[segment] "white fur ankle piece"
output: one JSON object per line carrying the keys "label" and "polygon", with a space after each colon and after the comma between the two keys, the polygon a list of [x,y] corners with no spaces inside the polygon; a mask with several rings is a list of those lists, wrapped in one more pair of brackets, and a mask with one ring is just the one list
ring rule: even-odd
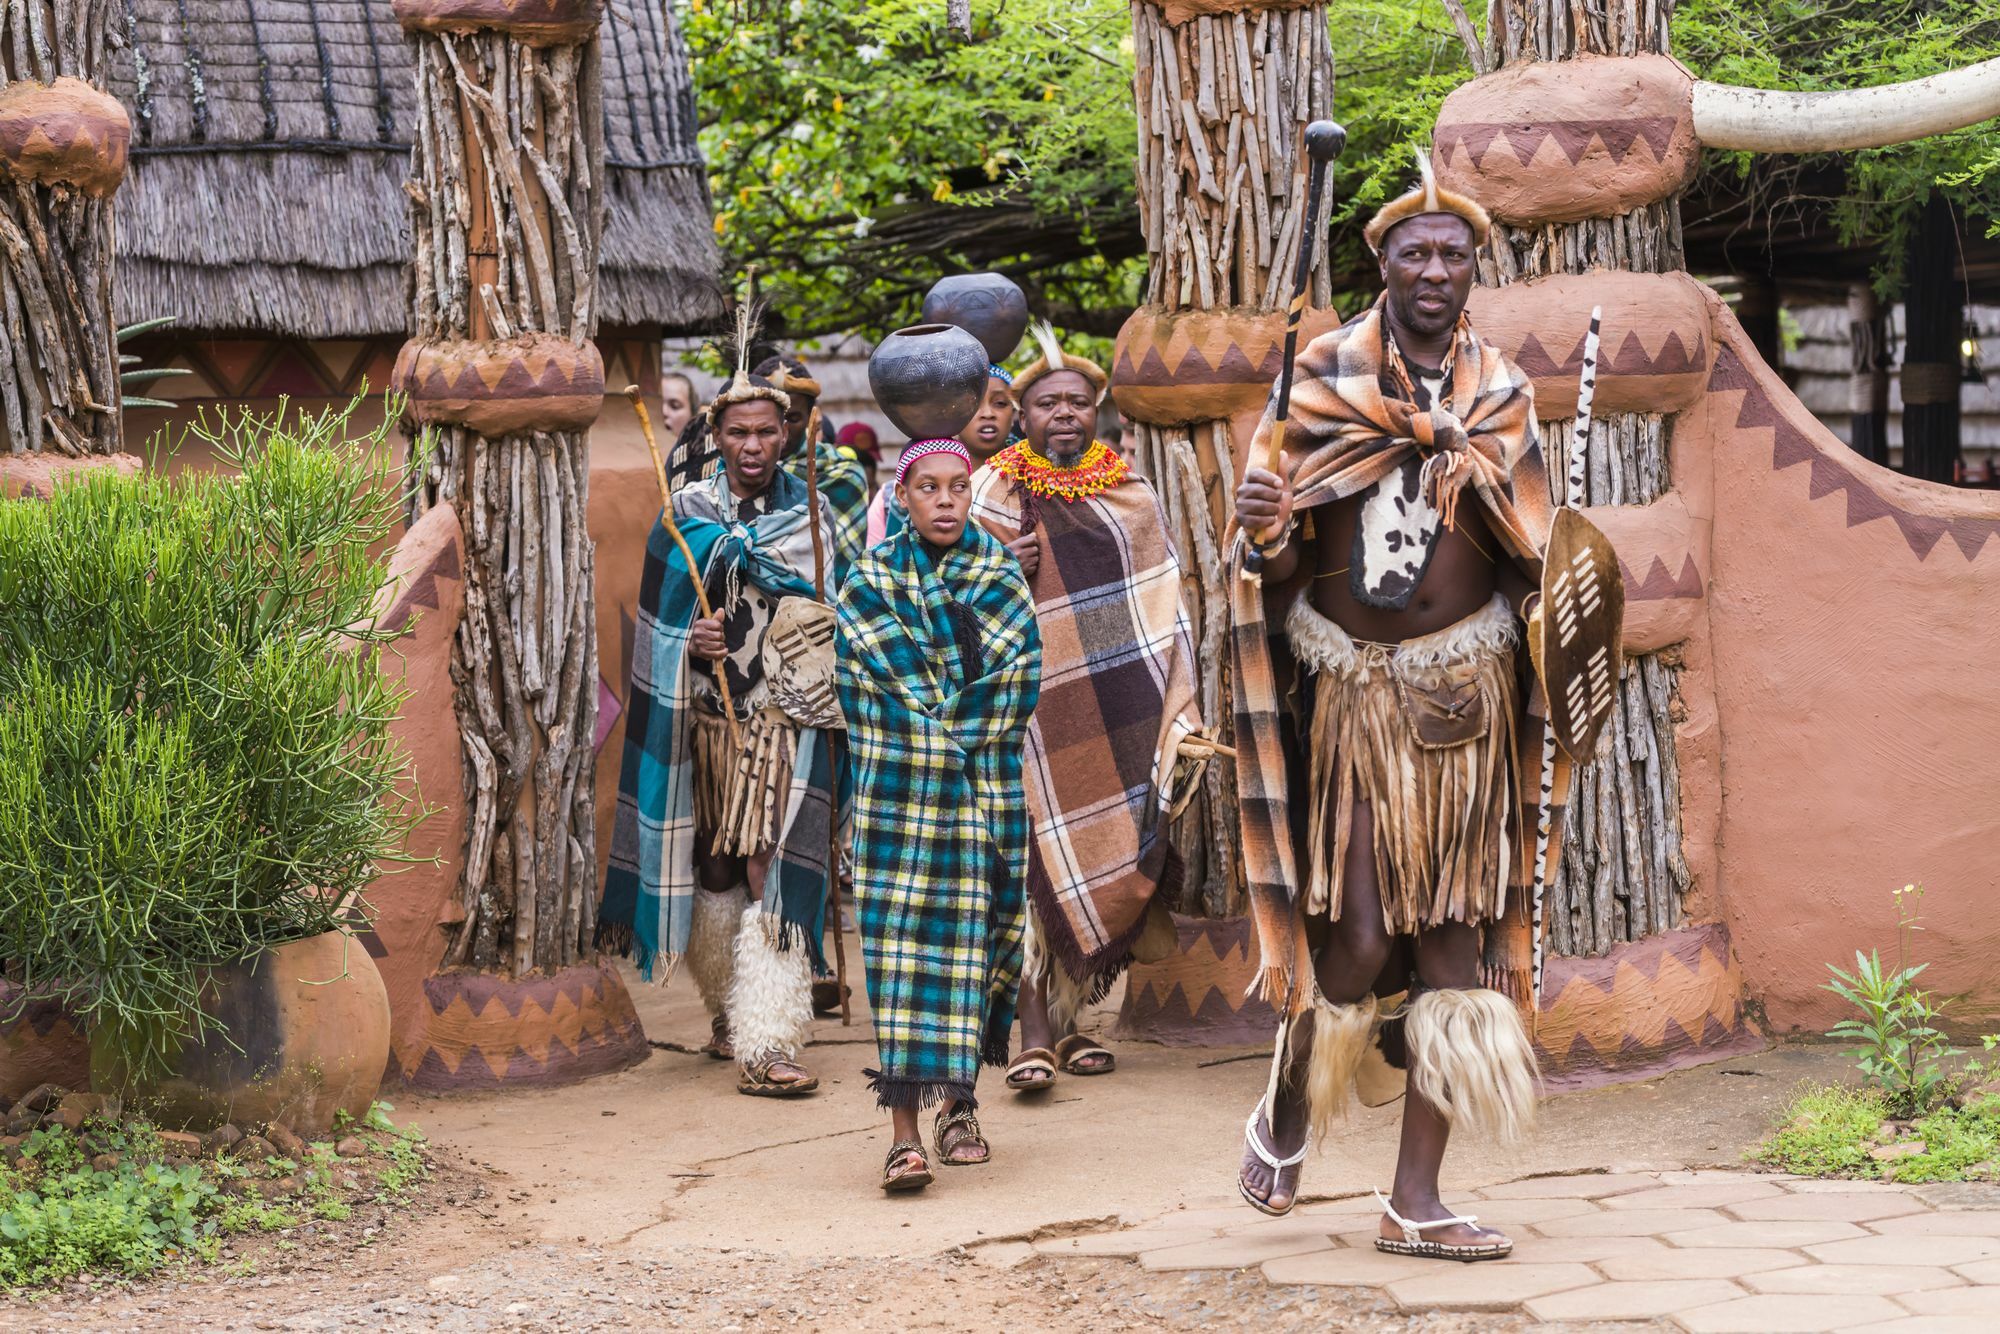
{"label": "white fur ankle piece", "polygon": [[1336,1122],[1345,1119],[1354,1093],[1356,1075],[1369,1044],[1373,1041],[1377,1024],[1377,999],[1371,995],[1356,1003],[1342,1005],[1315,998],[1313,1009],[1313,1041],[1306,1078],[1306,1095],[1312,1140],[1323,1141]]}
{"label": "white fur ankle piece", "polygon": [[721,893],[696,888],[686,963],[709,1014],[714,1016],[724,1012],[734,975],[736,940],[743,909],[747,902],[747,888],[739,884]]}
{"label": "white fur ankle piece", "polygon": [[1409,1007],[1406,1032],[1411,1089],[1441,1110],[1454,1127],[1489,1135],[1504,1142],[1519,1139],[1533,1123],[1538,1072],[1533,1049],[1514,1003],[1499,992],[1486,989],[1442,989],[1424,993]]}
{"label": "white fur ankle piece", "polygon": [[794,1060],[811,1034],[811,980],[808,953],[802,943],[788,951],[777,948],[777,920],[753,903],[743,910],[735,943],[735,966],[728,1004],[732,1046],[740,1064],[746,1067],[771,1058]]}

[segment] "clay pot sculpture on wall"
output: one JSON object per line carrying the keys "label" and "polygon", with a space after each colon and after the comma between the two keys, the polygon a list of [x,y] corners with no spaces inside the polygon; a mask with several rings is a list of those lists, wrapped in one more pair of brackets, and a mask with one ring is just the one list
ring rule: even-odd
{"label": "clay pot sculpture on wall", "polygon": [[1016,350],[1029,322],[1029,310],[1023,290],[1012,280],[999,273],[987,272],[943,277],[927,292],[922,309],[923,322],[953,325],[972,333],[984,348],[989,362],[1003,364]]}
{"label": "clay pot sculpture on wall", "polygon": [[13,82],[0,95],[0,160],[7,174],[39,184],[73,186],[93,196],[110,196],[120,184],[127,168],[130,133],[129,115],[118,100],[79,79],[64,77],[45,85],[30,79]]}
{"label": "clay pot sculpture on wall", "polygon": [[605,380],[601,354],[590,340],[578,345],[556,335],[531,333],[504,340],[412,340],[400,351],[394,374],[395,388],[409,397],[409,414],[423,424],[463,426],[491,439],[526,431],[578,431],[588,429],[602,411]]}
{"label": "clay pot sculpture on wall", "polygon": [[201,1037],[180,1042],[167,1059],[165,1073],[150,1069],[103,1025],[91,1033],[90,1070],[93,1090],[121,1095],[129,1107],[140,1107],[166,1128],[281,1120],[307,1139],[330,1132],[337,1112],[363,1117],[379,1091],[388,1056],[390,1028],[386,991],[374,963],[359,942],[342,932],[329,932],[267,951],[255,960],[213,970],[202,991],[210,1025]]}
{"label": "clay pot sculpture on wall", "polygon": [[989,360],[986,348],[966,329],[946,324],[923,324],[896,331],[880,342],[870,358],[868,370],[871,391],[884,414],[912,440],[952,438],[963,429],[976,413],[986,388]]}

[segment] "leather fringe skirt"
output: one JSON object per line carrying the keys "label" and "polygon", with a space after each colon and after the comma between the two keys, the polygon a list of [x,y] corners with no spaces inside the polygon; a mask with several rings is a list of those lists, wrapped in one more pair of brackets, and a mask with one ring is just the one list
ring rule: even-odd
{"label": "leather fringe skirt", "polygon": [[741,725],[742,750],[733,748],[727,721],[718,711],[698,705],[692,712],[692,737],[694,768],[694,818],[697,831],[715,854],[745,856],[761,852],[774,845],[780,833],[797,753],[798,727],[780,710],[768,704],[755,709]]}
{"label": "leather fringe skirt", "polygon": [[[1445,630],[1393,645],[1357,641],[1300,597],[1287,619],[1287,629],[1300,666],[1314,673],[1314,708],[1309,730],[1310,776],[1306,911],[1337,921],[1343,899],[1345,866],[1357,803],[1367,801],[1372,819],[1374,858],[1386,930],[1405,935],[1448,921],[1482,924],[1500,916],[1513,862],[1516,624],[1506,601],[1497,595],[1487,607]],[[1440,745],[1435,713],[1425,717],[1426,695],[1467,701],[1477,695],[1477,726],[1462,726]]]}

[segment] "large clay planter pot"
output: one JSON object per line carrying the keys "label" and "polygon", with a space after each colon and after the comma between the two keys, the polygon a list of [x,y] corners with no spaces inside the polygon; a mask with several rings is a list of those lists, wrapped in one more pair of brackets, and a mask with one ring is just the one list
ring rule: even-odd
{"label": "large clay planter pot", "polygon": [[871,356],[868,369],[871,391],[884,414],[913,440],[954,438],[974,416],[985,393],[989,365],[985,349],[971,333],[954,325],[924,324],[898,330],[883,340]]}
{"label": "large clay planter pot", "polygon": [[386,991],[373,961],[359,942],[341,932],[331,932],[272,949],[253,961],[214,970],[204,987],[204,1008],[211,1022],[203,1037],[186,1041],[168,1058],[166,1073],[145,1072],[117,1036],[102,1025],[91,1034],[91,1083],[96,1092],[117,1093],[167,1128],[210,1127],[226,1121],[241,1125],[282,1121],[304,1137],[330,1132],[337,1112],[363,1116],[379,1091],[389,1051],[389,1017]]}
{"label": "large clay planter pot", "polygon": [[926,295],[921,309],[924,322],[953,325],[970,332],[981,344],[990,363],[1004,363],[1017,348],[1030,320],[1024,291],[1014,281],[996,272],[951,275],[939,280]]}
{"label": "large clay planter pot", "polygon": [[0,979],[0,1098],[15,1099],[46,1083],[68,1089],[79,1089],[87,1084],[90,1070],[88,1037],[84,1024],[58,1001],[40,996],[24,999],[20,987]]}

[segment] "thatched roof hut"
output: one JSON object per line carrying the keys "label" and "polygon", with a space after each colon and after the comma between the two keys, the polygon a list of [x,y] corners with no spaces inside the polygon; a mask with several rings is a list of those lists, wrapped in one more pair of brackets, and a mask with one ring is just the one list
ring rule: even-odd
{"label": "thatched roof hut", "polygon": [[[175,314],[183,330],[251,332],[310,340],[399,335],[407,318],[403,276],[409,257],[405,194],[413,95],[411,54],[388,3],[359,0],[127,0],[112,88],[132,113],[130,174],[117,195],[118,267],[116,301],[120,321]],[[611,0],[604,22],[604,98],[611,212],[604,230],[601,323],[607,328],[649,335],[712,321],[724,310],[686,56],[664,0]]]}

